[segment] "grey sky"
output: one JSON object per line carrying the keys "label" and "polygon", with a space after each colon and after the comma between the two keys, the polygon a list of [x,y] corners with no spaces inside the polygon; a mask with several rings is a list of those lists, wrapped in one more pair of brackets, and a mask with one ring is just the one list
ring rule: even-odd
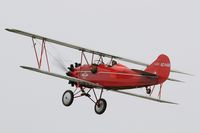
{"label": "grey sky", "polygon": [[[0,6],[0,15],[1,19],[0,23],[1,49],[0,56],[1,60],[0,97],[0,132],[9,133],[24,133],[47,132],[51,133],[56,132],[62,133],[67,132],[79,132],[96,133],[105,132],[126,133],[130,132],[145,133],[191,132],[199,132],[200,115],[199,100],[199,71],[200,65],[199,58],[200,42],[199,38],[200,34],[200,8],[199,10],[200,2],[196,0],[170,0],[166,1],[154,0],[103,0],[99,1],[91,0],[55,0],[57,1],[37,0],[32,1],[22,0],[15,1],[7,0],[2,0]],[[73,89],[63,80],[23,70],[18,66],[23,65],[36,66],[30,39],[25,37],[6,32],[4,28],[15,28],[39,34],[99,51],[111,53],[132,59],[140,60],[144,62],[151,63],[159,54],[164,53],[170,57],[172,63],[172,67],[177,69],[195,74],[194,77],[173,74],[171,77],[180,79],[186,81],[186,84],[173,83],[168,81],[164,86],[163,93],[163,99],[170,100],[181,104],[177,106],[158,103],[110,92],[105,92],[104,97],[107,101],[108,107],[105,113],[100,116],[96,115],[94,111],[94,106],[92,102],[85,98],[81,98],[75,101],[71,107],[67,108],[63,106],[61,100],[63,92],[67,89]],[[73,50],[57,46],[51,46],[56,48],[67,61],[67,63],[79,60],[79,53]],[[126,63],[129,67],[144,69],[143,67],[137,66]],[[141,93],[145,92],[145,89],[135,91]]]}

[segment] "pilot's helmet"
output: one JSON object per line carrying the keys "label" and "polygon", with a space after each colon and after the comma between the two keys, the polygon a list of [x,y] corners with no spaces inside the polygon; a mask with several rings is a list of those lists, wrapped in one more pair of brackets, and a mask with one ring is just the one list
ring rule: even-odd
{"label": "pilot's helmet", "polygon": [[112,66],[116,65],[117,63],[117,61],[113,60],[112,61]]}

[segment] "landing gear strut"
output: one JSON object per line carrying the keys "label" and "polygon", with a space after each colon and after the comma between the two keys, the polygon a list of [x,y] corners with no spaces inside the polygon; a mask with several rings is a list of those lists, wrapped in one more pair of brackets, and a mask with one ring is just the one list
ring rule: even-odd
{"label": "landing gear strut", "polygon": [[[95,106],[94,104],[94,109],[97,114],[100,115],[104,113],[106,109],[107,105],[107,103],[105,99],[101,98],[102,96],[103,90],[102,88],[100,94],[99,98],[98,98],[94,88],[90,88],[87,92],[84,87],[80,87],[80,91],[79,89],[78,91],[79,88],[78,88],[73,92],[70,90],[65,91],[62,98],[62,103],[63,101],[64,106],[70,106],[73,102],[74,98],[76,98],[84,96],[88,97],[93,103],[94,101]],[[94,98],[92,100],[92,96],[89,94],[91,91],[92,90],[94,94]]]}

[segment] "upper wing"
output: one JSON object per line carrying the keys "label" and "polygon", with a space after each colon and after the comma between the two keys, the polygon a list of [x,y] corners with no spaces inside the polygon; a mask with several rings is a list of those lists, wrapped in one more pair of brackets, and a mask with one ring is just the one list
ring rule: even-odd
{"label": "upper wing", "polygon": [[175,104],[179,104],[177,103],[176,103],[168,101],[158,99],[150,97],[151,96],[145,96],[136,94],[123,91],[116,90],[112,90],[112,91],[124,94],[132,96],[141,98],[154,101],[162,103]]}
{"label": "upper wing", "polygon": [[72,81],[73,82],[77,83],[81,85],[88,86],[95,88],[102,88],[104,87],[98,84],[87,81],[72,77],[60,75],[55,73],[45,71],[35,68],[24,66],[20,66],[24,69],[25,69],[41,73],[48,75],[49,75],[60,78]]}
{"label": "upper wing", "polygon": [[[59,41],[52,39],[42,36],[34,34],[19,30],[15,29],[6,29],[7,31],[12,32],[26,36],[33,38],[36,38],[42,40],[44,39],[45,41],[50,42],[52,43],[61,45],[67,47],[72,48],[77,50],[86,52],[91,53],[105,57],[112,58],[124,61],[131,63],[138,64],[136,65],[148,66],[149,64],[138,61],[125,58],[109,54],[93,50],[81,47],[67,43]],[[176,70],[171,70],[171,72],[183,74],[190,75],[192,74],[190,74]]]}

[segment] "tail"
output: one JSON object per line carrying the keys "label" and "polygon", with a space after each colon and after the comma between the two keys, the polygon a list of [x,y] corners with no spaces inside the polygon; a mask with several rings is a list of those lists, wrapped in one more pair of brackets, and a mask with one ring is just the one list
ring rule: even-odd
{"label": "tail", "polygon": [[152,73],[157,75],[158,77],[158,84],[161,84],[167,80],[169,76],[170,72],[171,65],[168,56],[167,56],[163,54],[161,54],[154,62],[145,69],[146,72]]}

